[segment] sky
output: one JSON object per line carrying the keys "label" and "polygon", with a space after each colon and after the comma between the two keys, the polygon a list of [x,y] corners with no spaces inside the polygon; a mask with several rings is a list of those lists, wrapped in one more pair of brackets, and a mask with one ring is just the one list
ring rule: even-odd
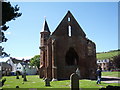
{"label": "sky", "polygon": [[63,18],[69,9],[73,15],[82,28],[85,33],[86,33],[86,37],[95,42],[96,46],[96,52],[104,52],[118,49],[118,3],[116,2],[12,2],[10,3],[14,6],[18,4],[18,5],[20,8],[19,12],[23,13],[22,14],[22,16],[11,21],[6,24],[9,26],[9,30],[6,31],[5,34],[8,39],[8,41],[4,43],[2,43],[5,49],[4,50],[13,57],[20,58],[30,58],[36,55],[40,54],[39,45],[40,47],[40,32],[42,29],[44,18],[45,16],[50,30],[52,32],[56,29],[60,22]]}

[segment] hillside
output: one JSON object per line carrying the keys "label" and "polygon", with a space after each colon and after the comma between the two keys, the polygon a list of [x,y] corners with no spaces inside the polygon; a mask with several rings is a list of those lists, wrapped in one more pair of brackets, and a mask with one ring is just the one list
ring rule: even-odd
{"label": "hillside", "polygon": [[111,58],[120,54],[120,50],[116,50],[107,52],[97,53],[97,59],[99,59],[99,60]]}

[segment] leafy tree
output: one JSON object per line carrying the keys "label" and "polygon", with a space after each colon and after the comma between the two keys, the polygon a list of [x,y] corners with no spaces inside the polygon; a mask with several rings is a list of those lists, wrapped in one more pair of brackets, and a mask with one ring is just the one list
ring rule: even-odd
{"label": "leafy tree", "polygon": [[35,55],[32,59],[31,57],[30,64],[32,66],[37,66],[38,69],[40,65],[40,55]]}
{"label": "leafy tree", "polygon": [[[0,10],[0,13],[2,13],[2,19],[0,19],[0,43],[5,42],[8,40],[5,36],[4,33],[9,27],[10,26],[6,26],[6,23],[12,20],[14,20],[22,15],[23,14],[18,12],[19,10],[19,9],[18,5],[15,5],[14,7],[9,3],[11,2],[0,2],[0,7],[2,7],[2,10]],[[0,48],[0,56],[4,56],[2,57],[6,56],[10,56],[5,52],[3,52],[4,48],[3,49],[1,45]]]}
{"label": "leafy tree", "polygon": [[113,62],[117,69],[118,67],[120,70],[120,55],[116,56],[115,56],[113,60]]}
{"label": "leafy tree", "polygon": [[[7,24],[5,23],[12,20],[16,20],[14,19],[17,18],[21,16],[22,14],[18,12],[19,10],[19,8],[17,4],[15,7],[11,6],[10,2],[2,2],[2,25],[3,25]],[[7,29],[5,26],[4,29]]]}

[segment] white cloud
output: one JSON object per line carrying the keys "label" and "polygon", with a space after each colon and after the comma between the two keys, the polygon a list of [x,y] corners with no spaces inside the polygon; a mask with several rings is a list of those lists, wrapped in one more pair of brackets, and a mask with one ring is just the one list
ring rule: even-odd
{"label": "white cloud", "polygon": [[5,32],[6,35],[10,35],[12,33],[10,32]]}

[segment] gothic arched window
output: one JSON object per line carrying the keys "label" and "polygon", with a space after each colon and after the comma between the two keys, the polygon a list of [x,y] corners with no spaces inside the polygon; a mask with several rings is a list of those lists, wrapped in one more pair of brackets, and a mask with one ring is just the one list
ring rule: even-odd
{"label": "gothic arched window", "polygon": [[71,49],[70,47],[66,54],[65,58],[66,62],[66,64],[70,66],[71,65],[78,65],[79,57],[74,49],[74,48],[71,47]]}

